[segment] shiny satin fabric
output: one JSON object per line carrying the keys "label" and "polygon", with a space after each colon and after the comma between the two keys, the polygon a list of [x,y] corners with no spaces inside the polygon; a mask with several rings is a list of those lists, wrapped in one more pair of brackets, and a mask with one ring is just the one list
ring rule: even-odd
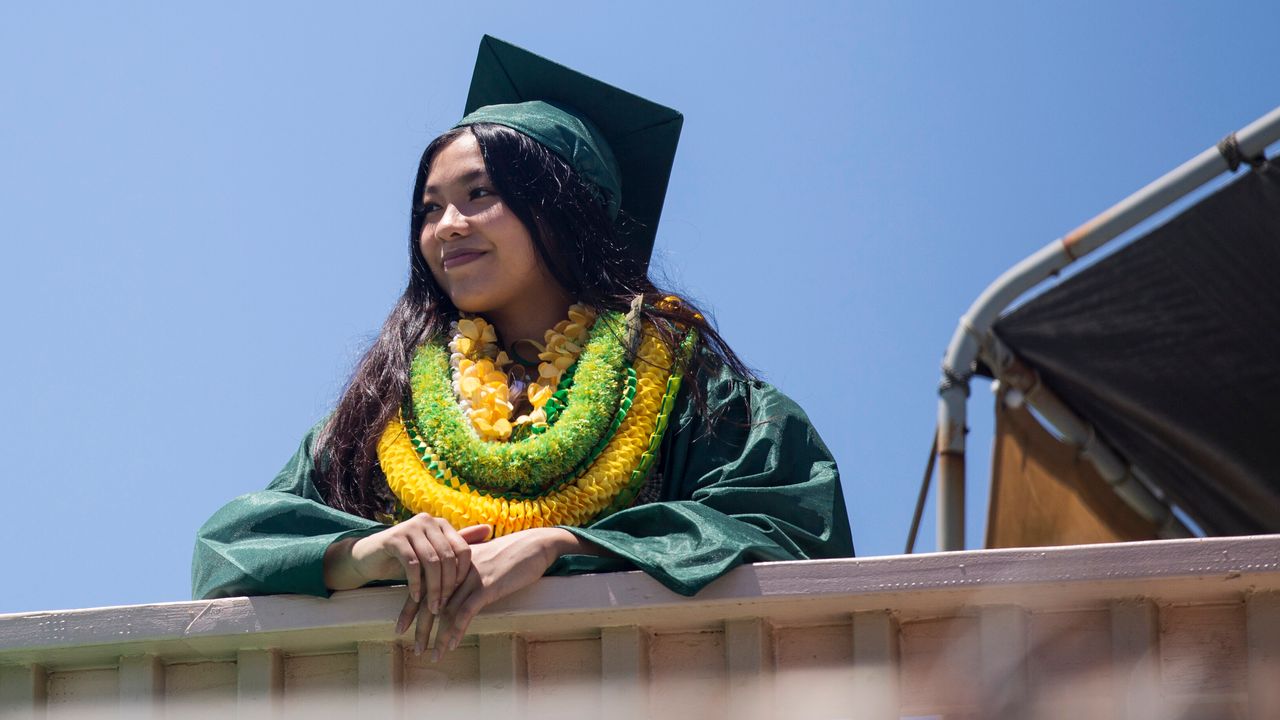
{"label": "shiny satin fabric", "polygon": [[[726,371],[704,381],[709,405],[722,413],[712,432],[694,410],[687,387],[681,395],[656,468],[662,479],[659,500],[623,510],[587,527],[567,529],[617,554],[616,559],[577,555],[561,557],[548,571],[549,576],[639,568],[681,595],[692,595],[729,570],[745,562],[853,556],[853,543],[835,461],[801,409],[771,385],[745,382]],[[323,556],[330,543],[345,537],[376,532],[386,526],[327,507],[313,483],[312,443],[319,426],[307,434],[297,452],[266,490],[241,496],[218,510],[198,532],[192,568],[193,597],[200,598],[285,593],[328,596],[323,580]]]}

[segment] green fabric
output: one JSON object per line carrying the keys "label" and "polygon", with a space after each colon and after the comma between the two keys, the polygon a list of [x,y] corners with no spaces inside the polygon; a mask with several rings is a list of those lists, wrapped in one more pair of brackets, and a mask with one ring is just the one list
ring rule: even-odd
{"label": "green fabric", "polygon": [[547,574],[574,574],[636,567],[681,595],[692,595],[720,576],[743,562],[788,560],[853,556],[854,550],[837,469],[830,453],[802,410],[789,398],[768,384],[750,384],[724,373],[707,387],[708,405],[724,409],[713,434],[706,434],[706,421],[698,416],[685,394],[662,450],[663,487],[660,501],[620,511],[589,527],[566,529],[619,555],[622,560],[582,555],[564,556],[549,569]]}
{"label": "green fabric", "polygon": [[306,436],[295,454],[265,490],[240,496],[217,511],[198,531],[192,567],[193,598],[200,598],[287,593],[328,596],[330,592],[323,580],[323,557],[330,543],[350,535],[369,534],[385,527],[375,522],[335,510],[324,503],[312,480],[312,446],[320,426],[316,425]]}
{"label": "green fabric", "polygon": [[[623,510],[589,527],[567,529],[616,553],[620,557],[565,556],[547,571],[557,575],[639,568],[679,594],[690,595],[743,562],[853,556],[853,546],[835,461],[799,406],[765,383],[751,384],[724,372],[704,381],[709,404],[724,413],[713,434],[706,433],[706,421],[695,415],[688,390],[682,391],[659,459],[663,485],[660,501]],[[385,526],[326,507],[312,482],[311,448],[317,428],[313,428],[288,464],[265,491],[241,496],[218,511],[198,532],[192,570],[194,598],[254,594],[295,593],[328,596],[323,580],[323,556],[329,544],[348,535],[369,534]]]}
{"label": "green fabric", "polygon": [[480,123],[493,123],[514,129],[534,139],[554,152],[601,191],[610,217],[616,220],[620,206],[622,194],[620,172],[613,154],[603,135],[589,119],[564,106],[539,100],[484,106],[465,116],[455,127],[460,127]]}

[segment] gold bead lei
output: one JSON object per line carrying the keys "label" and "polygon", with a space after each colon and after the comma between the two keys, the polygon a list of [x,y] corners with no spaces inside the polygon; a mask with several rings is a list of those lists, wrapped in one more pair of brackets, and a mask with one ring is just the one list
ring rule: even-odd
{"label": "gold bead lei", "polygon": [[[486,522],[493,525],[496,536],[531,528],[564,525],[580,526],[628,506],[649,474],[682,381],[682,367],[694,343],[694,333],[688,332],[676,358],[651,327],[644,327],[633,362],[622,370],[623,395],[602,441],[583,454],[569,475],[556,478],[522,478],[547,489],[536,496],[501,492],[489,483],[479,489],[437,450],[429,432],[416,426],[413,416],[393,419],[386,427],[378,445],[379,460],[389,486],[404,508],[413,513],[425,512],[445,519],[458,528]],[[464,325],[460,320],[451,348],[451,364],[454,378],[464,374],[462,360],[471,359],[471,377],[479,376],[480,385],[457,383],[460,410],[476,433],[476,443],[491,444],[513,434],[499,422],[511,409],[496,401],[508,399],[498,387],[498,370],[502,356],[486,324]],[[573,362],[542,357],[552,353],[558,358],[581,354],[590,318],[577,307],[569,320],[548,333],[546,347],[542,347],[539,381],[542,393],[534,411],[541,410]],[[548,418],[530,413],[517,419],[517,424],[545,427]],[[501,443],[534,445],[549,437],[545,433]],[[479,425],[473,411],[483,403],[489,403]],[[615,343],[622,343],[621,333],[609,332]],[[493,363],[493,370],[480,364],[486,359]],[[553,332],[565,339],[553,343]],[[474,393],[487,387],[489,395]],[[410,414],[415,404],[406,404]]]}

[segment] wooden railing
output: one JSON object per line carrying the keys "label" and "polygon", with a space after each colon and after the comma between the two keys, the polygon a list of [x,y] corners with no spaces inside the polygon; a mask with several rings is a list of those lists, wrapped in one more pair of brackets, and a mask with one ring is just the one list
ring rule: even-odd
{"label": "wooden railing", "polygon": [[1280,537],[1267,536],[751,565],[734,571],[693,598],[679,598],[640,572],[548,579],[491,607],[475,620],[463,645],[436,665],[412,653],[391,631],[405,591],[388,587],[340,593],[328,600],[283,596],[0,615],[0,717],[340,717],[628,717],[1085,718],[1280,718]]}

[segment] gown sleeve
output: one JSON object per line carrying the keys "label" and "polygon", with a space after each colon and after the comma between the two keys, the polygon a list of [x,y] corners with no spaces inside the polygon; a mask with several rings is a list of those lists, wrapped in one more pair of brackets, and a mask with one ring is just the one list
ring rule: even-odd
{"label": "gown sleeve", "polygon": [[768,384],[743,380],[724,370],[706,382],[707,405],[723,413],[711,429],[694,411],[688,393],[684,391],[662,450],[663,487],[660,502],[630,507],[585,528],[565,528],[617,555],[615,559],[572,554],[557,561],[547,574],[571,574],[633,568],[645,571],[674,592],[690,596],[737,565],[747,562],[852,557],[854,548],[835,460],[802,410],[790,399]]}
{"label": "gown sleeve", "polygon": [[202,599],[242,595],[293,593],[328,597],[331,593],[323,580],[323,557],[331,543],[349,536],[370,534],[386,527],[373,521],[333,509],[324,503],[312,480],[312,448],[319,424],[307,434],[296,453],[265,490],[240,496],[218,510],[198,531],[192,565],[193,598]]}
{"label": "gown sleeve", "polygon": [[[713,427],[695,413],[687,387],[681,396],[662,446],[660,466],[663,479],[660,501],[623,510],[585,528],[565,528],[613,553],[618,557],[563,556],[547,571],[550,576],[640,568],[677,593],[691,595],[732,568],[747,562],[853,556],[853,544],[835,462],[800,407],[768,384],[748,382],[723,371],[706,383],[707,404],[721,413]],[[371,534],[388,526],[328,507],[313,484],[312,448],[319,425],[307,434],[297,452],[265,490],[237,497],[218,511],[198,530],[192,568],[193,597],[200,598],[287,593],[329,596],[323,577],[323,557],[330,544],[345,537]]]}

